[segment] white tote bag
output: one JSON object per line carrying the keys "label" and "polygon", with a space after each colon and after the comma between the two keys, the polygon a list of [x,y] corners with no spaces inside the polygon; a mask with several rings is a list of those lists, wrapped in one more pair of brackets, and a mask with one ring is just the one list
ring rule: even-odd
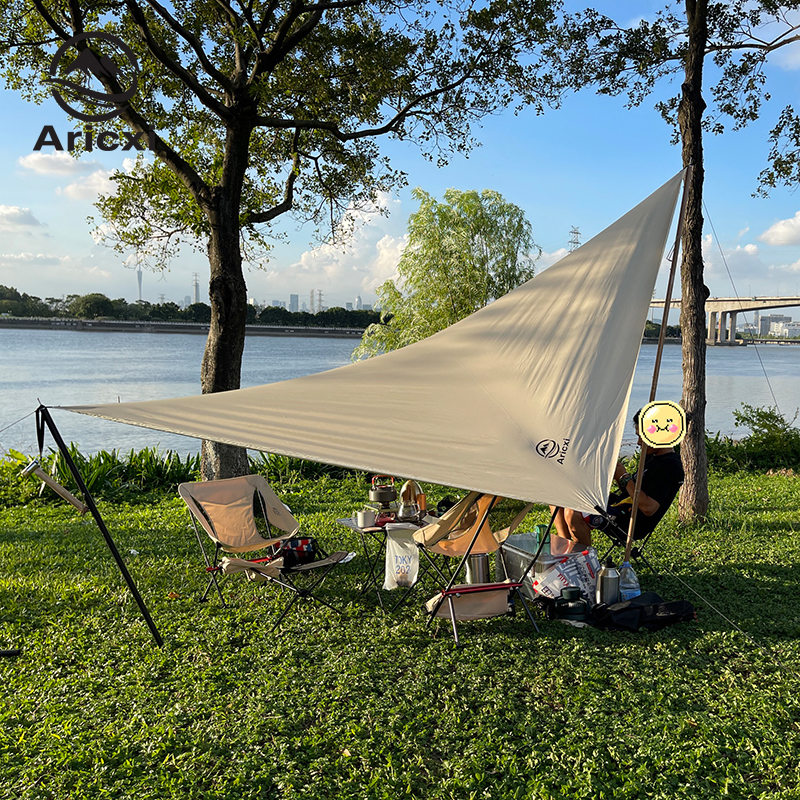
{"label": "white tote bag", "polygon": [[386,544],[385,577],[383,588],[389,590],[413,586],[417,581],[419,570],[419,552],[417,546],[412,537],[417,528],[389,523],[386,527],[387,535]]}

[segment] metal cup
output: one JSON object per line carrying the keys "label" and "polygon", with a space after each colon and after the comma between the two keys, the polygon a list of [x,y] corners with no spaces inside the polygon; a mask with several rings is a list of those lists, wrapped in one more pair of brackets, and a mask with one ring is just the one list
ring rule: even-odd
{"label": "metal cup", "polygon": [[370,509],[362,509],[356,513],[356,522],[359,528],[374,527],[376,520],[376,515],[374,510]]}

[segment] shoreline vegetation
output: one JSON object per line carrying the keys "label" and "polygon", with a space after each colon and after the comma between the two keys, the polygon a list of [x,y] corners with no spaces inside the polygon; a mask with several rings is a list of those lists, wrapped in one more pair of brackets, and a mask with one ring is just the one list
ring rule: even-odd
{"label": "shoreline vegetation", "polygon": [[[211,306],[202,302],[192,303],[183,308],[172,302],[153,304],[142,300],[131,303],[122,298],[112,300],[100,293],[84,295],[69,295],[63,298],[41,298],[21,293],[14,288],[0,285],[0,327],[71,327],[83,330],[130,330],[146,330],[150,332],[176,332],[174,325],[191,325],[181,332],[207,333],[211,317]],[[247,325],[250,333],[257,332],[257,326],[273,326],[277,328],[328,329],[350,329],[360,335],[369,325],[380,321],[380,311],[370,309],[348,309],[337,307],[318,310],[314,313],[303,311],[292,312],[280,306],[259,306],[252,304],[247,307]]]}
{"label": "shoreline vegetation", "polygon": [[[313,798],[515,798],[590,797],[651,798],[796,798],[800,785],[800,594],[798,586],[800,484],[793,469],[711,471],[711,506],[705,524],[683,528],[673,507],[653,535],[648,554],[660,574],[639,571],[642,589],[694,603],[698,619],[654,633],[607,632],[539,619],[539,635],[522,614],[460,625],[464,648],[456,652],[445,621],[427,628],[419,605],[436,591],[431,584],[392,614],[382,613],[373,592],[359,592],[369,568],[354,533],[335,523],[365,504],[368,476],[271,456],[254,462],[299,519],[303,533],[319,537],[326,549],[350,549],[359,555],[322,587],[341,615],[315,603],[303,604],[285,619],[277,635],[269,631],[286,599],[236,576],[225,583],[229,607],[195,601],[206,583],[203,565],[185,507],[175,494],[174,482],[192,478],[195,463],[138,452],[126,474],[108,454],[81,463],[83,474],[93,479],[100,510],[166,642],[156,648],[94,524],[55,496],[38,498],[38,481],[21,479],[15,458],[0,463],[0,648],[22,648],[18,659],[0,659],[0,768],[6,777],[0,796],[19,800],[119,798],[207,798],[301,800]],[[547,507],[536,505],[523,524],[525,531],[548,519]],[[425,485],[432,502],[453,490]]]}

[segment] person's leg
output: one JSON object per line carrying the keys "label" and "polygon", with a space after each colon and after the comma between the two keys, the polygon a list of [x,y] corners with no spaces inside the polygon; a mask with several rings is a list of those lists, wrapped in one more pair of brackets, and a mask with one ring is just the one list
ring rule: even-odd
{"label": "person's leg", "polygon": [[551,506],[551,513],[555,513],[554,525],[556,536],[565,541],[561,547],[556,543],[552,549],[554,553],[568,552],[591,545],[591,530],[580,512]]}
{"label": "person's leg", "polygon": [[584,549],[592,544],[592,531],[582,513],[569,509],[564,509],[564,515],[565,521],[570,533],[570,537],[575,545],[572,549]]}

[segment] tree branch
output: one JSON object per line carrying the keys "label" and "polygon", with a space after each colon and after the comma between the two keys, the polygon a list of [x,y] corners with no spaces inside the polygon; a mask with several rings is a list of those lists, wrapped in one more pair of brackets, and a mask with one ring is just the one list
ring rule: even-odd
{"label": "tree branch", "polygon": [[786,31],[778,37],[770,42],[763,42],[755,38],[751,41],[747,42],[740,42],[723,45],[711,45],[707,47],[706,52],[710,53],[723,51],[744,50],[756,50],[769,53],[789,44],[800,41],[800,33],[785,39],[782,38],[793,31],[798,29],[800,26],[794,26],[790,31]]}
{"label": "tree branch", "polygon": [[182,25],[156,0],[145,0],[149,6],[161,16],[172,29],[176,33],[187,42],[195,53],[207,74],[221,85],[227,91],[231,91],[231,85],[229,79],[212,64],[205,52],[202,42]]}
{"label": "tree branch", "polygon": [[246,221],[249,224],[266,223],[289,211],[293,207],[294,186],[299,173],[300,163],[300,155],[298,148],[300,133],[298,128],[294,133],[292,145],[293,156],[291,169],[286,181],[284,189],[284,197],[283,201],[265,212],[250,214]]}
{"label": "tree branch", "polygon": [[[158,61],[184,83],[206,107],[222,119],[227,121],[230,117],[230,113],[224,105],[214,98],[212,94],[202,86],[195,76],[187,70],[181,64],[170,57],[153,36],[144,14],[142,10],[134,0],[125,0],[126,5],[140,30],[148,47]],[[151,4],[151,0],[145,1]]]}
{"label": "tree branch", "polygon": [[415,108],[427,100],[449,92],[467,82],[472,76],[472,72],[467,72],[458,79],[444,86],[425,93],[410,101],[386,123],[379,127],[346,133],[335,123],[325,121],[294,119],[289,120],[275,117],[260,116],[256,118],[256,126],[284,129],[294,128],[306,130],[320,130],[328,132],[341,142],[346,142],[374,136],[379,136],[395,130],[407,118],[416,115]]}
{"label": "tree branch", "polygon": [[37,10],[53,31],[65,42],[73,36],[63,28],[61,26],[49,12],[42,2],[42,0],[33,0]]}

